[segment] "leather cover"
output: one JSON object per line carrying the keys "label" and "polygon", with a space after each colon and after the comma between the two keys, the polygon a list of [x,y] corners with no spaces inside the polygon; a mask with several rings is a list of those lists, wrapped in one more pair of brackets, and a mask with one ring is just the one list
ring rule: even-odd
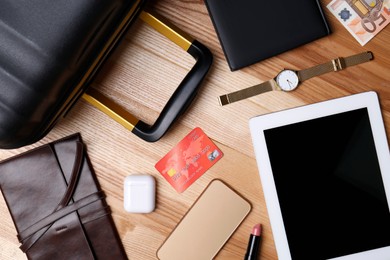
{"label": "leather cover", "polygon": [[297,1],[285,0],[268,1],[264,0],[205,0],[205,2],[217,33],[224,52],[231,70],[236,70],[273,56],[312,41],[329,34],[330,30],[328,26],[318,0],[301,0]]}
{"label": "leather cover", "polygon": [[6,160],[0,163],[0,187],[17,230],[19,240],[22,244],[21,248],[27,255],[28,259],[127,259],[126,255],[113,222],[108,205],[106,204],[104,194],[101,190],[79,134],[71,136],[26,152]]}
{"label": "leather cover", "polygon": [[112,46],[105,48],[110,39],[117,34],[123,21],[132,21],[133,18],[128,19],[129,15],[136,17],[145,1],[129,0],[36,0],[32,1],[24,0],[0,0],[0,148],[10,149],[30,144],[42,138],[54,125],[61,118],[65,116],[67,112],[85,91],[89,82],[97,69],[111,50]]}

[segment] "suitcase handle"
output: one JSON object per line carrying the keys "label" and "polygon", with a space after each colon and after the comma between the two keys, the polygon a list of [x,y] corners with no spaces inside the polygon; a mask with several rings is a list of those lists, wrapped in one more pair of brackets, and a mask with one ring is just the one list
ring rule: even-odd
{"label": "suitcase handle", "polygon": [[154,142],[160,139],[166,132],[172,124],[187,108],[195,97],[202,81],[210,68],[212,61],[212,55],[209,49],[180,30],[167,22],[143,10],[140,14],[140,18],[180,47],[186,51],[195,58],[196,62],[195,64],[174,92],[163,109],[153,125],[149,125],[135,117],[120,106],[99,92],[94,89],[89,88],[83,96],[85,100],[109,116],[129,130],[141,138],[149,142]]}

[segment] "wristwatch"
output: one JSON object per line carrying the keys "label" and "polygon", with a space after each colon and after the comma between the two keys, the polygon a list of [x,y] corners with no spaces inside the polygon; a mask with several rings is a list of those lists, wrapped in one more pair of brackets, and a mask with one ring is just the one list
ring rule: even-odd
{"label": "wristwatch", "polygon": [[369,51],[344,58],[340,57],[329,62],[325,63],[306,69],[298,71],[287,69],[282,70],[275,78],[257,85],[241,90],[220,96],[219,99],[220,105],[222,106],[244,99],[260,94],[270,91],[284,91],[288,92],[297,88],[300,83],[310,78],[334,71],[339,71],[349,67],[372,60],[374,55]]}

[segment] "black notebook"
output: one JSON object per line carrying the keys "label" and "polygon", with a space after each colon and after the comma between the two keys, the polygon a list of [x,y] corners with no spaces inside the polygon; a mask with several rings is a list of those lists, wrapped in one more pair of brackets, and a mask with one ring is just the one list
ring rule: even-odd
{"label": "black notebook", "polygon": [[208,11],[212,20],[231,70],[236,70],[281,53],[312,41],[329,34],[330,30],[323,13],[319,1],[313,0],[301,0],[297,1],[285,0],[277,0],[273,1],[265,0],[205,0]]}

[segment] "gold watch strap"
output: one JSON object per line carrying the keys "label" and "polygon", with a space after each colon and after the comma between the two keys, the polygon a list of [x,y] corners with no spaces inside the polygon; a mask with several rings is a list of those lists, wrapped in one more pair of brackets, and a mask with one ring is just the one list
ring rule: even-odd
{"label": "gold watch strap", "polygon": [[[297,72],[300,83],[301,82],[310,78],[330,72],[335,71],[339,71],[351,66],[352,66],[372,60],[374,55],[369,51],[358,54],[344,58],[338,58],[326,63],[318,65],[314,67],[302,70]],[[219,97],[219,101],[221,106],[222,106],[244,99],[273,90],[280,90],[280,89],[274,79],[269,80],[269,81],[241,90],[236,91]]]}
{"label": "gold watch strap", "polygon": [[344,58],[341,57],[330,61],[326,63],[315,66],[314,67],[298,71],[298,75],[300,82],[311,78],[317,76],[330,72],[335,71],[339,71],[351,66],[352,66],[372,60],[373,56],[372,52],[368,51],[369,52],[365,52]]}
{"label": "gold watch strap", "polygon": [[279,89],[274,79],[270,80],[251,87],[250,87],[227,94],[220,96],[219,99],[220,105],[223,106],[234,102],[254,96],[260,94],[270,91]]}

